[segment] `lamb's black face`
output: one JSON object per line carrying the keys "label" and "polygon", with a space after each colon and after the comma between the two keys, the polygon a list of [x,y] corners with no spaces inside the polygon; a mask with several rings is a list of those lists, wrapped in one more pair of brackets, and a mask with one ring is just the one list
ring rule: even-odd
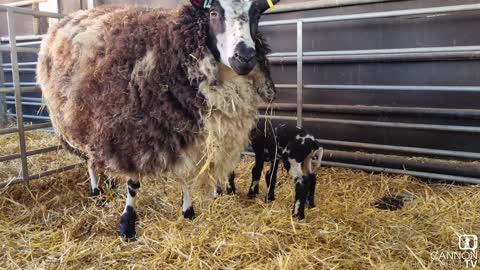
{"label": "lamb's black face", "polygon": [[[219,61],[233,70],[240,75],[245,75],[251,72],[257,63],[254,37],[255,37],[261,15],[268,7],[267,0],[212,0],[210,9],[206,12],[209,12],[209,46],[215,56]],[[280,0],[274,0],[271,2],[276,3]]]}

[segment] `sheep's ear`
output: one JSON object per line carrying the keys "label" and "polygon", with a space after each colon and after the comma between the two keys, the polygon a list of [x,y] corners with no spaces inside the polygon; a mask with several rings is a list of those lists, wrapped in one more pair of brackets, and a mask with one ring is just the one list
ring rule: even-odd
{"label": "sheep's ear", "polygon": [[190,0],[191,4],[196,7],[201,9],[206,8],[210,8],[210,7],[212,0]]}

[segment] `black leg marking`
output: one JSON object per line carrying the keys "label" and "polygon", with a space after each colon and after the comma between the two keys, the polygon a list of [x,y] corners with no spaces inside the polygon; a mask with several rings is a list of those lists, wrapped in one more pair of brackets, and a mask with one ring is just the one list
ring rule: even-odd
{"label": "black leg marking", "polygon": [[136,233],[135,226],[137,218],[137,214],[132,206],[128,205],[125,210],[121,217],[119,231],[120,236],[126,240],[127,241],[136,240]]}
{"label": "black leg marking", "polygon": [[140,182],[132,179],[127,180],[127,196],[126,205],[121,217],[120,221],[119,232],[120,236],[124,238],[126,241],[135,240],[136,238],[135,224],[137,220],[137,215],[135,209],[134,210],[135,204],[135,199],[137,192],[140,187]]}
{"label": "black leg marking", "polygon": [[227,193],[228,195],[232,195],[236,193],[235,178],[235,173],[233,172],[231,172],[229,176],[227,187]]}
{"label": "black leg marking", "polygon": [[307,189],[306,194],[307,192],[306,199],[306,206],[309,208],[314,208],[315,206],[315,199],[316,179],[316,175],[312,173],[306,177],[307,181]]}
{"label": "black leg marking", "polygon": [[223,190],[221,186],[217,184],[215,187],[214,194],[214,198],[217,198],[223,195]]}
{"label": "black leg marking", "polygon": [[97,186],[96,188],[94,188],[91,192],[90,196],[92,197],[96,197],[100,196],[102,192],[101,191]]}
{"label": "black leg marking", "polygon": [[182,188],[182,213],[185,219],[189,219],[192,220],[195,218],[195,213],[193,208],[192,201],[190,196],[190,192],[188,186],[184,185]]}
{"label": "black leg marking", "polygon": [[192,206],[187,209],[187,210],[182,212],[185,219],[189,219],[192,220],[196,218],[195,213],[193,208]]}
{"label": "black leg marking", "polygon": [[305,183],[306,177],[297,177],[295,180],[295,200],[293,212],[293,216],[301,220],[305,218],[304,210],[305,208],[305,199],[306,194]]}

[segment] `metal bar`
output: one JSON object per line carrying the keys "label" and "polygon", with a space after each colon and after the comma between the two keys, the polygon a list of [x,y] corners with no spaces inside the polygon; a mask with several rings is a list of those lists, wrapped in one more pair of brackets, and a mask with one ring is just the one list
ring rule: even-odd
{"label": "metal bar", "polygon": [[[17,35],[16,38],[17,41],[36,40],[40,40],[46,36],[46,34],[41,34],[43,35]],[[0,41],[3,42],[9,42],[9,37],[0,37]]]}
{"label": "metal bar", "polygon": [[[480,87],[476,86],[412,86],[390,85],[325,85],[309,84],[305,84],[303,89],[311,89],[334,90],[368,90],[366,91],[375,90],[381,90],[404,91],[450,91],[473,92],[480,92]],[[297,86],[294,84],[276,84],[275,87],[277,88],[292,89]]]}
{"label": "metal bar", "polygon": [[[383,54],[361,55],[350,55],[316,56],[304,56],[304,63],[311,64],[326,64],[349,63],[380,63],[385,62],[389,63],[394,62],[419,62],[442,61],[474,61],[480,59],[480,51],[461,52],[444,52],[422,53],[417,53],[413,54],[409,53],[395,54]],[[270,63],[282,65],[289,64],[295,64],[295,57],[269,57]]]}
{"label": "metal bar", "polygon": [[[41,103],[42,102],[42,98],[38,97],[40,98],[30,97],[22,97],[22,101],[32,101]],[[7,100],[14,100],[14,96],[10,96],[8,95],[6,96]]]}
{"label": "metal bar", "polygon": [[321,9],[334,7],[338,7],[350,5],[355,5],[371,3],[377,3],[395,1],[399,0],[317,0],[309,1],[297,1],[289,3],[276,5],[274,11],[267,10],[264,14],[291,12],[306,10]]}
{"label": "metal bar", "polygon": [[339,167],[369,171],[384,173],[388,173],[406,175],[423,178],[441,180],[460,182],[465,183],[476,184],[480,184],[480,179],[478,178],[467,177],[441,174],[424,172],[404,170],[395,169],[369,166],[352,164],[335,162],[326,161],[322,161],[322,165],[330,166],[335,167]]}
{"label": "metal bar", "polygon": [[[444,180],[475,184],[480,184],[480,179],[476,178],[459,176],[433,173],[425,172],[412,171],[387,168],[361,165],[352,164],[327,161],[322,161],[322,165],[334,167],[340,167],[344,168],[357,169],[367,171],[386,173],[398,174],[430,179]],[[255,156],[255,153],[251,152],[242,152],[241,155],[251,156]]]}
{"label": "metal bar", "polygon": [[16,42],[15,15],[13,9],[7,8],[7,16],[8,32],[10,39],[11,51],[11,60],[13,72],[12,73],[13,80],[15,91],[15,105],[17,122],[17,126],[19,138],[19,144],[21,159],[21,166],[22,168],[21,175],[22,178],[27,184],[29,175],[28,174],[28,166],[26,153],[25,134],[23,119],[23,114],[21,100],[21,94],[20,79],[18,69],[18,58]]}
{"label": "metal bar", "polygon": [[[25,72],[36,72],[36,69],[34,68],[20,68],[18,69],[21,73],[22,71]],[[12,69],[10,68],[5,68],[4,71],[7,72],[12,72]]]}
{"label": "metal bar", "polygon": [[[6,107],[8,97],[0,92],[0,127],[2,127],[6,125],[7,121],[7,105]],[[5,78],[3,69],[3,55],[4,54],[0,53],[0,88],[4,87]]]}
{"label": "metal bar", "polygon": [[[302,56],[335,56],[358,55],[364,55],[387,54],[393,54],[416,53],[421,53],[444,52],[461,52],[480,51],[480,46],[448,46],[444,47],[433,47],[411,48],[403,48],[383,49],[361,50],[348,50],[326,51],[316,51],[304,52]],[[272,53],[267,56],[271,57],[296,57],[297,53],[295,52],[278,52],[276,53]]]}
{"label": "metal bar", "polygon": [[[59,150],[63,149],[62,148],[61,144],[57,146],[47,147],[45,148],[33,150],[26,153],[27,156],[31,156],[41,154]],[[12,154],[10,155],[4,156],[0,156],[0,162],[3,162],[20,158],[20,154]]]}
{"label": "metal bar", "polygon": [[[25,106],[40,106],[44,105],[42,103],[30,102],[22,102],[22,105]],[[15,104],[15,102],[13,101],[7,101],[6,104]],[[24,117],[25,118],[26,118],[25,114]]]}
{"label": "metal bar", "polygon": [[465,5],[460,5],[437,7],[428,8],[412,9],[400,10],[381,12],[362,13],[358,14],[328,16],[299,19],[280,20],[261,22],[259,26],[276,26],[281,25],[296,24],[298,20],[302,20],[305,24],[306,23],[333,22],[334,21],[357,20],[383,18],[406,16],[419,15],[426,15],[438,13],[445,13],[465,11],[474,11],[480,9],[480,4],[469,4]]}
{"label": "metal bar", "polygon": [[[33,86],[35,87],[20,87],[20,91],[23,92],[36,92],[41,93],[41,88],[37,86]],[[8,94],[9,93],[13,93],[15,92],[15,88],[0,88],[0,93],[4,93]],[[6,82],[5,84],[7,84]]]}
{"label": "metal bar", "polygon": [[1,5],[0,6],[0,11],[6,11],[7,13],[10,11],[13,13],[21,14],[30,15],[37,17],[42,17],[59,18],[59,19],[64,17],[65,15],[57,13],[48,12],[40,11],[35,11],[31,9],[15,7],[9,7]]}
{"label": "metal bar", "polygon": [[476,162],[455,162],[444,160],[430,158],[422,161],[403,156],[384,154],[355,152],[332,150],[324,150],[324,159],[334,162],[349,163],[360,165],[380,167],[403,170],[407,170],[423,172],[434,172],[440,174],[452,175],[466,177],[480,178],[480,168]]}
{"label": "metal bar", "polygon": [[[47,128],[53,127],[51,123],[40,123],[42,124],[37,124],[25,125],[24,127],[24,131],[29,131]],[[18,132],[18,128],[16,127],[11,127],[13,128],[8,128],[0,129],[0,135],[4,135]]]}
{"label": "metal bar", "polygon": [[[84,165],[84,163],[78,163],[66,166],[60,168],[47,171],[37,174],[29,176],[29,180],[32,180],[47,176],[54,174],[63,172],[74,169],[75,168]],[[17,177],[12,179],[11,180],[0,183],[0,188],[2,188],[16,184],[25,182],[23,181],[25,180],[21,177]]]}
{"label": "metal bar", "polygon": [[297,66],[297,127],[301,128],[303,121],[303,108],[302,110],[303,104],[303,25],[302,21],[297,21],[297,52],[296,56]]}
{"label": "metal bar", "polygon": [[480,153],[459,151],[423,148],[413,147],[400,146],[388,145],[375,144],[355,142],[333,140],[317,139],[318,142],[325,145],[331,145],[349,147],[365,149],[380,150],[409,153],[429,155],[436,156],[440,156],[453,157],[467,159],[480,159]]}
{"label": "metal bar", "polygon": [[[26,47],[28,48],[23,47],[19,47],[15,50],[19,53],[37,53],[39,52],[39,48],[32,48]],[[12,47],[10,46],[3,45],[1,46],[0,47],[0,52],[10,52],[12,49]]]}
{"label": "metal bar", "polygon": [[[335,105],[313,104],[303,104],[303,110],[306,111],[321,113],[337,113],[360,114],[390,114],[409,115],[432,116],[454,117],[471,118],[476,119],[480,118],[480,110],[472,109],[460,109],[438,108],[414,107],[379,106],[349,105]],[[280,111],[292,112],[296,110],[296,104],[292,103],[274,103],[268,105],[264,104],[259,106],[259,109],[265,109],[269,108]],[[7,103],[11,103],[13,101],[8,101],[10,97],[7,97]],[[40,102],[35,104],[41,104]]]}
{"label": "metal bar", "polygon": [[[22,82],[19,84],[23,87],[35,87],[40,88],[40,86],[35,82]],[[5,86],[13,86],[13,82],[5,82]]]}
{"label": "metal bar", "polygon": [[[39,63],[37,62],[22,62],[18,63],[18,66],[35,66]],[[11,63],[5,63],[4,65],[3,63],[3,67],[11,67]]]}
{"label": "metal bar", "polygon": [[[46,120],[50,120],[51,119],[47,116],[30,115],[23,115],[23,118],[28,119]],[[16,114],[8,114],[10,116],[14,116],[15,118]]]}
{"label": "metal bar", "polygon": [[[373,121],[351,120],[339,119],[317,118],[306,117],[302,119],[306,122],[327,123],[340,124],[355,125],[364,126],[379,127],[400,128],[409,129],[428,130],[432,130],[454,132],[480,133],[480,127],[470,126],[439,125],[431,124],[421,124],[407,123],[391,122]],[[259,118],[277,120],[295,121],[297,117],[283,116],[259,115]]]}
{"label": "metal bar", "polygon": [[17,44],[17,46],[29,46],[36,45],[40,45],[42,41],[33,41],[29,42],[22,42]]}

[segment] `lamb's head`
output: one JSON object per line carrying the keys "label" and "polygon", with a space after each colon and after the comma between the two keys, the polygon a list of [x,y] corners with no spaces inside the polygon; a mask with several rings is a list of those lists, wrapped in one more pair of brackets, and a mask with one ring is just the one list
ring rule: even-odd
{"label": "lamb's head", "polygon": [[[254,37],[256,36],[259,21],[261,14],[269,8],[268,0],[191,0],[191,3],[198,8],[203,8],[208,12],[209,22],[209,47],[216,59],[233,70],[239,75],[246,75],[255,68],[257,63]],[[271,0],[272,4],[277,4],[280,0]]]}

